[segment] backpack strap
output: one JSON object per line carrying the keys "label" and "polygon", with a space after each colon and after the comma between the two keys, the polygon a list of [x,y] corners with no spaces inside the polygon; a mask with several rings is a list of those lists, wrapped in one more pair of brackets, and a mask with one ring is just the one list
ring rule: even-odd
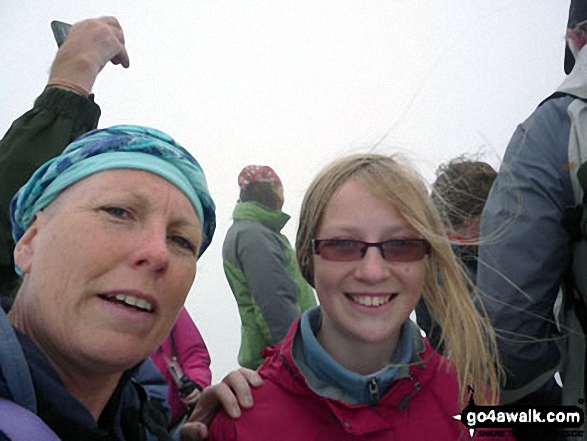
{"label": "backpack strap", "polygon": [[[582,203],[568,211],[565,215],[563,222],[574,243],[580,240],[587,240],[587,163],[583,163],[579,167],[576,174],[579,183],[583,191],[583,199]],[[579,288],[575,283],[571,267],[565,274],[563,278],[563,289],[565,296],[570,303],[581,325],[583,333],[587,336],[587,307],[586,300],[583,295],[587,293],[579,292]]]}
{"label": "backpack strap", "polygon": [[12,441],[28,441],[32,440],[39,441],[59,441],[58,437],[38,416],[21,406],[12,401],[0,398],[0,432],[4,434]]}
{"label": "backpack strap", "polygon": [[[587,240],[587,163],[583,163],[579,167],[576,174],[579,183],[583,191],[583,201],[577,206],[567,209],[563,217],[563,224],[570,236],[573,243],[583,240]],[[580,292],[574,280],[572,268],[568,268],[563,277],[563,292],[565,297],[572,307],[580,323],[583,332],[587,337],[587,307],[586,300],[583,296],[584,293]]]}
{"label": "backpack strap", "polygon": [[13,328],[2,308],[0,308],[0,370],[5,378],[8,389],[14,402],[36,414],[36,398],[32,380],[27,362],[20,344]]}
{"label": "backpack strap", "polygon": [[174,439],[169,432],[167,428],[168,421],[166,412],[161,403],[157,400],[151,400],[143,386],[133,379],[132,383],[136,390],[140,401],[140,416],[142,421],[150,433],[156,436],[159,441],[174,441]]}
{"label": "backpack strap", "polygon": [[[579,241],[587,241],[587,162],[583,162],[579,167],[576,173],[577,180],[583,192],[583,199],[578,205],[567,210],[564,215],[563,220],[563,224],[567,230],[571,238],[574,248],[579,247]],[[576,281],[573,270],[577,271],[576,263],[568,268],[563,276],[563,296],[565,300],[569,305],[574,313],[580,325],[584,339],[587,335],[587,292],[583,292],[580,285]],[[585,394],[587,385],[587,369],[584,369],[583,376],[582,393]],[[573,261],[577,258],[577,252],[581,252],[580,256],[584,256],[584,251],[573,250]],[[587,366],[587,360],[585,360],[585,366]]]}

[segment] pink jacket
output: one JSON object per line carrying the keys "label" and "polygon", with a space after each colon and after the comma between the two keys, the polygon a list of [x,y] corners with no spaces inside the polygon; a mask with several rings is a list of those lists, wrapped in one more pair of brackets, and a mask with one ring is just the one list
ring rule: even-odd
{"label": "pink jacket", "polygon": [[460,414],[457,379],[447,359],[432,350],[427,341],[420,356],[425,365],[411,366],[410,377],[397,380],[376,406],[352,405],[319,396],[309,388],[302,374],[294,364],[291,353],[293,339],[299,323],[299,318],[293,324],[283,342],[266,350],[264,364],[258,369],[264,380],[263,386],[253,390],[254,406],[248,410],[244,410],[240,418],[232,419],[223,412],[219,413],[212,424],[210,440],[215,441],[294,441],[355,440],[388,441],[400,440],[421,441],[439,440],[446,441],[471,439],[465,426],[452,416]]}
{"label": "pink jacket", "polygon": [[[210,357],[206,345],[200,333],[185,307],[182,307],[171,331],[175,345],[175,349],[179,363],[185,373],[202,388],[211,384]],[[164,340],[162,344],[151,356],[155,364],[166,380],[169,386],[168,398],[171,409],[171,424],[176,423],[186,409],[179,397],[178,390],[169,371],[166,358],[171,359],[173,355],[170,336]]]}

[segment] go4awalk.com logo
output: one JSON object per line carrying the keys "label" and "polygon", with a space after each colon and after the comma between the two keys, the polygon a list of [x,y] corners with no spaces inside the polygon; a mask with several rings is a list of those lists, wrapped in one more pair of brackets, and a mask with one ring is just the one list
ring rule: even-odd
{"label": "go4awalk.com logo", "polygon": [[[583,436],[582,430],[577,430],[584,424],[584,412],[579,406],[543,406],[537,407],[505,406],[479,406],[474,403],[473,390],[469,388],[470,396],[468,405],[462,410],[461,414],[453,416],[469,428],[469,432],[472,437],[475,432],[477,436],[497,437],[512,434],[514,428],[553,428],[562,429],[570,435],[575,436]],[[566,429],[575,429],[570,431]]]}

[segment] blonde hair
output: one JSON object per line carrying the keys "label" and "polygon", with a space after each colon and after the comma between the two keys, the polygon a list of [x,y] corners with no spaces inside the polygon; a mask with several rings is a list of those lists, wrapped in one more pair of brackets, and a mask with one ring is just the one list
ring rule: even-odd
{"label": "blonde hair", "polygon": [[487,319],[482,318],[474,306],[467,285],[468,277],[456,259],[445,233],[445,229],[438,213],[432,204],[422,179],[412,168],[401,164],[392,157],[376,154],[355,154],[337,160],[321,171],[311,184],[303,200],[300,217],[300,224],[296,239],[296,251],[299,266],[306,281],[314,286],[314,258],[311,242],[320,224],[323,213],[329,201],[337,190],[350,179],[358,179],[365,183],[376,197],[393,205],[404,217],[409,224],[431,244],[432,251],[427,263],[427,268],[422,296],[442,328],[441,341],[445,343],[446,353],[457,371],[461,404],[466,403],[468,386],[475,390],[475,399],[478,404],[497,404],[499,387],[499,367],[496,357],[495,334]]}

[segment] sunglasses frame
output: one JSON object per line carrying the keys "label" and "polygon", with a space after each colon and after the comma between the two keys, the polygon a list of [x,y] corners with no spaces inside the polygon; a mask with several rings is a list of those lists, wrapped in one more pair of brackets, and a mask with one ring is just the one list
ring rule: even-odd
{"label": "sunglasses frame", "polygon": [[[407,262],[418,261],[431,254],[431,244],[425,239],[394,239],[378,242],[369,242],[351,239],[311,239],[313,253],[317,255],[321,255],[320,245],[324,243],[346,242],[357,243],[361,244],[363,246],[360,250],[360,258],[347,260],[330,259],[323,257],[325,260],[332,261],[345,262],[358,261],[364,258],[369,247],[374,247],[378,248],[383,259],[390,262]],[[394,259],[390,259],[385,257],[383,248],[384,244],[393,243],[402,243],[405,242],[418,242],[424,244],[424,254],[422,258],[410,260]]]}

